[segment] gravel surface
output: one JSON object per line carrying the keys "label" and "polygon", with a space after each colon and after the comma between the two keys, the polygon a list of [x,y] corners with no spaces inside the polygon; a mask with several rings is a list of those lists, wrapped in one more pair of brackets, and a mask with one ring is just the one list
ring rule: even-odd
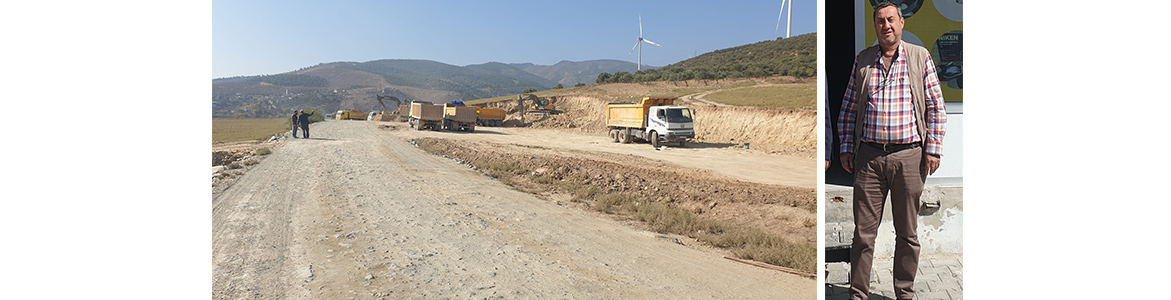
{"label": "gravel surface", "polygon": [[389,134],[375,123],[358,121],[329,121],[313,124],[313,138],[291,140],[240,177],[230,188],[213,198],[213,299],[300,299],[527,299],[542,298],[604,299],[687,298],[748,299],[815,299],[818,288],[813,280],[730,261],[717,252],[690,247],[588,211],[566,207],[519,192],[454,161],[425,153],[408,142],[412,131]]}

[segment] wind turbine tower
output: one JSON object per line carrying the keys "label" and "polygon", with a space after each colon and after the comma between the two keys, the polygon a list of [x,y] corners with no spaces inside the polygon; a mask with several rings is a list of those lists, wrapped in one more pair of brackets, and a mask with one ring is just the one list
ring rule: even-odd
{"label": "wind turbine tower", "polygon": [[[792,15],[791,8],[793,0],[788,0],[788,14],[787,29],[786,38],[789,38],[791,35],[791,21]],[[782,17],[785,13],[786,0],[782,0],[781,10],[778,16],[777,26],[774,33],[777,33],[779,29],[779,25]]]}
{"label": "wind turbine tower", "polygon": [[639,26],[640,32],[636,44],[628,54],[628,58],[632,54],[633,54],[635,49],[637,49],[639,53],[638,56],[638,65],[637,70],[640,71],[641,69],[641,46],[644,41],[653,45],[657,46],[662,47],[662,46],[653,42],[642,37],[642,32],[641,15],[639,15]]}

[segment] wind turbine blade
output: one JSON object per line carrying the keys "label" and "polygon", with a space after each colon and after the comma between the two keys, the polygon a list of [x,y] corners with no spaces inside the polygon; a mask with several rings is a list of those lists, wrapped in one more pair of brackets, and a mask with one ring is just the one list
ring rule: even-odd
{"label": "wind turbine blade", "polygon": [[640,40],[636,42],[636,44],[628,54],[628,58],[632,53],[633,55],[634,50],[636,50],[641,42],[642,41],[640,38]]}
{"label": "wind turbine blade", "polygon": [[641,14],[639,14],[639,24],[640,32],[639,37],[641,38],[643,34],[642,26],[641,21]]}
{"label": "wind turbine blade", "polygon": [[784,11],[785,4],[785,0],[782,0],[782,5],[781,5],[777,23],[774,33],[775,34],[779,32],[779,25],[781,21]]}
{"label": "wind turbine blade", "polygon": [[643,39],[641,40],[651,44],[661,47],[662,47],[662,46],[658,44],[646,39]]}

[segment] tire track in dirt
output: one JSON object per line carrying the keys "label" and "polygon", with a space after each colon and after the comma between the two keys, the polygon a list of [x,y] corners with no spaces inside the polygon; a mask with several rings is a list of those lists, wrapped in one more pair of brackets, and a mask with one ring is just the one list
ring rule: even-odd
{"label": "tire track in dirt", "polygon": [[400,136],[387,134],[372,123],[352,121],[329,121],[313,125],[314,140],[294,140],[255,167],[213,202],[213,299],[316,299],[488,298],[493,299],[569,298],[608,299],[663,297],[676,298],[809,299],[817,292],[813,281],[724,260],[722,256],[682,246],[589,212],[565,207],[519,192],[448,159],[431,155],[409,144]]}

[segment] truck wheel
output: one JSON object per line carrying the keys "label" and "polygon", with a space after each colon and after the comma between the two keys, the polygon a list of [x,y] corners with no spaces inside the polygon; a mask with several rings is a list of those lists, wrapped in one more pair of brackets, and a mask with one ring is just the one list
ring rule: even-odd
{"label": "truck wheel", "polygon": [[623,144],[627,144],[630,143],[630,134],[629,129],[623,129],[619,130],[619,142]]}
{"label": "truck wheel", "polygon": [[470,133],[474,132],[475,130],[475,128],[473,127],[469,127],[467,131]]}
{"label": "truck wheel", "polygon": [[677,146],[681,148],[685,147],[686,141],[682,141],[682,140],[678,143],[679,145]]}
{"label": "truck wheel", "polygon": [[609,132],[609,138],[613,144],[618,142],[618,130],[616,129],[611,129]]}
{"label": "truck wheel", "polygon": [[660,141],[657,132],[653,131],[650,134],[650,142],[654,148],[658,148],[660,145]]}

